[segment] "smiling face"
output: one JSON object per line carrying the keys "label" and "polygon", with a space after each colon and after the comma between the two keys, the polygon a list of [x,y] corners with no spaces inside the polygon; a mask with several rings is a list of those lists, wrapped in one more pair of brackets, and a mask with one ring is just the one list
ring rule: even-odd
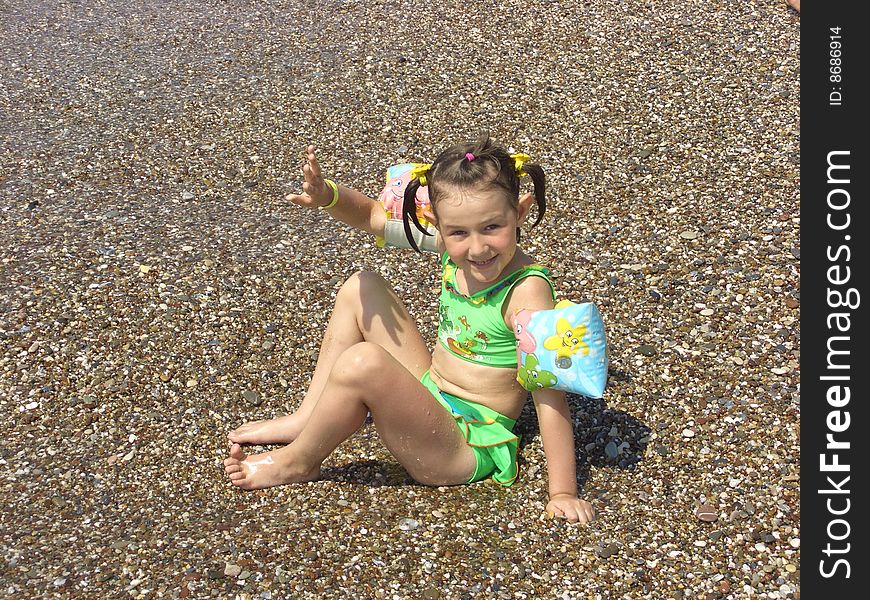
{"label": "smiling face", "polygon": [[523,197],[515,209],[503,190],[491,186],[486,188],[479,187],[468,190],[456,188],[445,190],[444,199],[438,202],[436,211],[438,228],[450,258],[465,274],[467,278],[482,284],[494,283],[511,263],[517,250],[516,231],[527,215],[531,199]]}

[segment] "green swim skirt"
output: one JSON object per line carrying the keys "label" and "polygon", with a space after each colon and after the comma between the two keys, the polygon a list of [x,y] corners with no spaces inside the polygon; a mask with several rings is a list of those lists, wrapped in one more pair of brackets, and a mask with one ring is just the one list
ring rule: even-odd
{"label": "green swim skirt", "polygon": [[493,480],[502,485],[509,486],[516,480],[518,473],[517,457],[519,437],[512,432],[515,421],[483,405],[466,400],[440,390],[432,380],[428,370],[421,376],[421,381],[443,407],[451,413],[476,457],[477,466],[468,483],[478,481],[491,476]]}

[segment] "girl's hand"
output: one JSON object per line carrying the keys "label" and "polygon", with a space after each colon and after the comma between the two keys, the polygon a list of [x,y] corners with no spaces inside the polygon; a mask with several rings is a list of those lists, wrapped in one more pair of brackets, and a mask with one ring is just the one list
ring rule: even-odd
{"label": "girl's hand", "polygon": [[559,494],[551,497],[546,507],[546,511],[553,514],[558,518],[562,518],[572,522],[587,523],[593,520],[595,516],[595,511],[590,503],[575,496],[570,494]]}
{"label": "girl's hand", "polygon": [[316,147],[310,144],[306,149],[306,162],[303,166],[304,181],[302,194],[286,194],[285,199],[297,205],[309,208],[324,207],[332,202],[333,194],[332,190],[325,182],[320,167],[315,155]]}

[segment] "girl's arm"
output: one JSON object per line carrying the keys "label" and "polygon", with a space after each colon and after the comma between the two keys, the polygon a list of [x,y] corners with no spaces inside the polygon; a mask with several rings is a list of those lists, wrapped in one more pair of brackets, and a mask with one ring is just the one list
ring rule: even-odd
{"label": "girl's arm", "polygon": [[[377,236],[383,237],[386,217],[383,207],[380,203],[351,188],[338,185],[339,196],[338,201],[334,206],[324,209],[332,217],[349,225]],[[306,148],[306,163],[303,167],[303,194],[289,194],[284,198],[297,205],[309,208],[324,208],[333,201],[333,190],[325,181],[315,154],[316,148],[312,144]]]}
{"label": "girl's arm", "polygon": [[[594,518],[594,510],[588,502],[578,498],[576,478],[576,462],[572,419],[564,391],[550,389],[540,389],[532,393],[536,410],[547,463],[549,487],[549,501],[545,510],[573,522],[588,522]],[[507,301],[505,315],[507,326],[512,328],[509,318],[517,310],[524,308],[531,310],[553,309],[554,302],[550,285],[541,277],[527,277],[514,286]]]}
{"label": "girl's arm", "polygon": [[576,462],[572,419],[564,391],[550,389],[541,389],[532,393],[536,410],[547,463],[549,500],[546,510],[571,522],[589,522],[594,516],[594,511],[588,502],[578,498],[576,479]]}

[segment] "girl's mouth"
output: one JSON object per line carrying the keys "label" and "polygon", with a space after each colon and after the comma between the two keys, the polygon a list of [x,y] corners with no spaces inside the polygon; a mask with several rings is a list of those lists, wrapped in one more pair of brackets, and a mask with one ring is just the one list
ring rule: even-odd
{"label": "girl's mouth", "polygon": [[471,264],[478,268],[484,268],[489,266],[495,262],[497,255],[485,261],[480,261],[468,260]]}

